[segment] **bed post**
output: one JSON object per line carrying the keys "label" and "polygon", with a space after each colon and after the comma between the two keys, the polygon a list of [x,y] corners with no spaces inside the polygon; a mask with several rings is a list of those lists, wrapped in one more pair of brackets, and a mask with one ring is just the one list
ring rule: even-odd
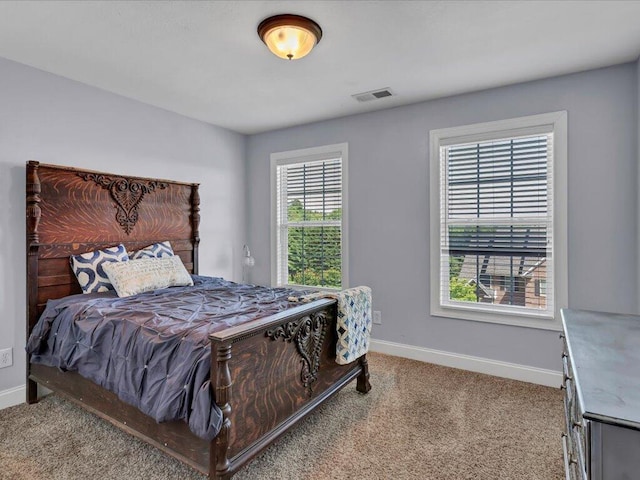
{"label": "bed post", "polygon": [[231,428],[232,427],[230,418],[231,410],[231,393],[232,381],[229,366],[229,361],[231,358],[231,343],[224,343],[212,342],[212,353],[216,353],[212,357],[211,379],[214,390],[214,396],[216,404],[221,410],[223,417],[223,422],[220,431],[213,442],[211,442],[210,453],[210,458],[209,477],[213,479],[226,479],[232,477],[229,471],[230,465],[228,456]]}
{"label": "bed post", "polygon": [[361,372],[357,378],[357,384],[356,388],[358,392],[365,394],[371,390],[371,386],[369,381],[370,375],[368,369],[368,362],[365,354],[360,357],[359,362],[362,368]]}
{"label": "bed post", "polygon": [[200,239],[199,235],[200,211],[200,207],[199,184],[192,184],[191,205],[191,214],[193,250],[193,274],[197,275],[199,268],[199,256],[198,252]]}
{"label": "bed post", "polygon": [[[41,214],[40,201],[41,186],[38,174],[39,162],[30,160],[27,164],[26,179],[26,215],[27,269],[27,339],[38,319],[37,303],[38,287],[38,269],[39,237],[38,230]],[[30,360],[27,356],[26,369],[26,403],[31,404],[37,402],[37,383],[30,379]]]}

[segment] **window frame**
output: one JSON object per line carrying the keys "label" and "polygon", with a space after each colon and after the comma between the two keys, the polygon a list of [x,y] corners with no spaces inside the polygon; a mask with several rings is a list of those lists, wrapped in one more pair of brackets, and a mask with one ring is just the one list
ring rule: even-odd
{"label": "window frame", "polygon": [[326,291],[334,291],[339,290],[334,288],[291,284],[278,284],[278,245],[277,241],[278,229],[278,215],[277,206],[278,202],[277,179],[277,167],[281,165],[288,165],[306,162],[319,161],[340,157],[342,162],[341,168],[342,172],[342,208],[341,231],[341,278],[342,290],[349,287],[348,263],[348,142],[335,144],[294,150],[272,153],[270,157],[271,215],[270,223],[271,235],[271,286],[276,287],[289,287],[311,289]]}
{"label": "window frame", "polygon": [[[430,180],[429,184],[430,218],[430,314],[434,316],[552,330],[561,330],[560,309],[568,306],[567,220],[567,111],[558,111],[548,113],[432,130],[429,132],[430,150]],[[553,231],[552,260],[553,284],[555,305],[553,318],[536,312],[513,311],[504,306],[501,312],[497,309],[477,308],[473,302],[466,305],[442,305],[440,297],[441,287],[441,237],[441,177],[441,148],[451,145],[473,142],[482,142],[502,138],[553,132],[553,172],[551,190],[553,197],[552,225]]]}

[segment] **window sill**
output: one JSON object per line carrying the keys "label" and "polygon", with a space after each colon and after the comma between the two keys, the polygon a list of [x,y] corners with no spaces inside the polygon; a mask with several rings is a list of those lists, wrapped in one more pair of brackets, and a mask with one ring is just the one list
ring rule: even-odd
{"label": "window sill", "polygon": [[441,317],[507,325],[513,326],[555,331],[562,331],[562,326],[558,319],[541,315],[521,314],[510,312],[506,313],[486,312],[464,307],[432,305],[431,310],[431,315],[437,317]]}
{"label": "window sill", "polygon": [[325,287],[310,286],[294,284],[283,284],[281,285],[275,285],[275,288],[288,288],[298,290],[311,290],[321,292],[339,292],[342,290],[341,288]]}

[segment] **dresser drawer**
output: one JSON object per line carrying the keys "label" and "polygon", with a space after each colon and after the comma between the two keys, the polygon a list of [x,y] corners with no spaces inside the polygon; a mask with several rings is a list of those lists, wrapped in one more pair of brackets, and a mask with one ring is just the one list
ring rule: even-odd
{"label": "dresser drawer", "polygon": [[587,441],[587,425],[583,419],[582,414],[578,400],[574,374],[564,335],[560,335],[563,340],[563,351],[562,355],[563,371],[562,387],[564,394],[563,400],[564,406],[565,419],[563,439],[563,448],[565,455],[565,475],[572,480],[586,480],[587,476],[587,468],[588,462],[586,453],[588,444]]}
{"label": "dresser drawer", "polygon": [[588,421],[582,422],[576,422],[575,420],[572,429],[572,442],[574,455],[577,462],[575,466],[577,477],[581,480],[586,480],[589,462],[588,453],[589,452],[588,445],[588,432],[589,426]]}
{"label": "dresser drawer", "polygon": [[574,450],[573,442],[574,440],[573,435],[571,435],[572,429],[573,404],[572,397],[573,399],[572,390],[572,381],[566,378],[563,383],[564,391],[563,403],[564,407],[564,428],[563,428],[567,443],[568,453],[573,454]]}
{"label": "dresser drawer", "polygon": [[565,434],[562,434],[563,457],[565,473],[565,480],[583,480],[579,473],[579,470],[576,457],[569,453],[570,449],[569,444],[570,440],[569,439],[570,437]]}

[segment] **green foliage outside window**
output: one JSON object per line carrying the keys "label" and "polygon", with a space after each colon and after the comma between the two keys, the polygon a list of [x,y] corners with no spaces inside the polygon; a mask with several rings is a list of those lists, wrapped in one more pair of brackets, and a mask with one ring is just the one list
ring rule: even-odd
{"label": "green foliage outside window", "polygon": [[[290,226],[288,230],[288,282],[292,284],[322,287],[341,288],[341,226]],[[325,213],[303,208],[302,202],[295,200],[288,205],[288,222],[314,222],[326,220],[335,220],[340,221],[342,217],[342,210],[338,208]]]}
{"label": "green foliage outside window", "polygon": [[453,255],[449,257],[449,272],[450,278],[457,278],[461,271],[462,266],[464,262],[464,255]]}
{"label": "green foliage outside window", "polygon": [[449,283],[450,299],[460,301],[473,302],[477,302],[476,290],[476,286],[472,284],[469,284],[467,280],[461,279],[458,277],[451,277]]}
{"label": "green foliage outside window", "polygon": [[473,302],[477,302],[476,286],[472,284],[469,284],[468,280],[459,277],[465,257],[464,255],[453,255],[449,257],[449,291],[451,300]]}

